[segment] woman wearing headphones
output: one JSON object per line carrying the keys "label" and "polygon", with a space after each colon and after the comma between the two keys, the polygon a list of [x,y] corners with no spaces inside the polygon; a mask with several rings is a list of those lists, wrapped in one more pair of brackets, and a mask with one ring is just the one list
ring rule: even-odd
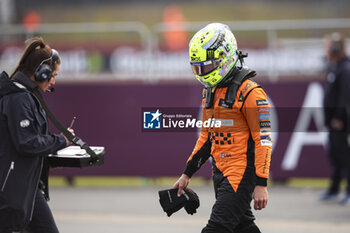
{"label": "woman wearing headphones", "polygon": [[[18,65],[10,78],[4,71],[0,75],[0,180],[0,233],[20,232],[43,233],[59,233],[47,202],[49,198],[48,191],[48,180],[49,166],[47,162],[47,155],[54,153],[70,144],[69,140],[62,135],[49,133],[46,114],[37,97],[42,92],[50,90],[55,83],[55,80],[60,68],[60,58],[57,52],[46,44],[42,38],[32,38],[26,42],[27,46],[23,53]],[[72,129],[67,129],[73,133]]]}

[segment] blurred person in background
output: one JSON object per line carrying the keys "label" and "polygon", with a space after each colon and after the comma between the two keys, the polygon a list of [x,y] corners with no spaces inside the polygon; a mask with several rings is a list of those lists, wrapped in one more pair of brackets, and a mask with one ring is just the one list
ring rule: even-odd
{"label": "blurred person in background", "polygon": [[[266,207],[268,201],[267,182],[269,174],[270,161],[272,142],[271,137],[270,106],[263,88],[250,79],[257,74],[243,65],[243,57],[241,52],[237,50],[237,44],[234,36],[227,25],[216,23],[208,25],[195,34],[189,45],[190,64],[196,77],[205,87],[203,94],[202,111],[203,109],[202,121],[213,120],[221,122],[221,127],[206,128],[202,127],[201,132],[194,149],[188,160],[187,165],[182,175],[172,187],[178,189],[178,195],[181,195],[183,189],[187,187],[192,176],[211,155],[212,159],[214,188],[216,199],[209,221],[201,233],[260,233],[259,229],[254,222],[255,218],[251,210],[250,202],[254,199],[254,210],[261,210]],[[239,59],[242,67],[235,65]]]}
{"label": "blurred person in background", "polygon": [[348,122],[350,115],[349,109],[350,105],[350,61],[346,54],[345,39],[342,34],[335,32],[326,36],[327,71],[325,83],[325,94],[323,103],[324,107],[325,123],[329,131],[328,155],[332,171],[330,185],[326,192],[320,197],[320,201],[333,201],[338,200],[340,185],[344,175],[346,175],[347,184],[346,193],[341,202],[343,204],[349,203],[350,199],[350,152],[348,139],[349,133],[349,122]]}
{"label": "blurred person in background", "polygon": [[[59,71],[61,61],[57,51],[49,47],[42,38],[33,38],[25,42],[27,46],[23,53],[18,65],[10,77],[3,71],[0,76],[0,130],[1,134],[0,147],[0,233],[12,232],[59,233],[47,201],[49,200],[48,185],[49,166],[46,157],[50,154],[65,147],[70,143],[68,139],[62,135],[50,134],[48,130],[48,123],[46,114],[34,92],[39,93],[51,90]],[[72,129],[68,130],[73,133]]]}

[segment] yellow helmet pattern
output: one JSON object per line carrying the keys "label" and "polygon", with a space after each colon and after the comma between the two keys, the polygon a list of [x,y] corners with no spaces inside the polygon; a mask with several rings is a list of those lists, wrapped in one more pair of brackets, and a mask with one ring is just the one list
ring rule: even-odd
{"label": "yellow helmet pattern", "polygon": [[221,81],[222,81],[235,65],[238,59],[237,44],[235,37],[227,25],[219,23],[213,23],[208,25],[196,33],[191,40],[189,46],[189,50],[190,62],[192,70],[196,76],[196,77],[205,87],[214,87]]}

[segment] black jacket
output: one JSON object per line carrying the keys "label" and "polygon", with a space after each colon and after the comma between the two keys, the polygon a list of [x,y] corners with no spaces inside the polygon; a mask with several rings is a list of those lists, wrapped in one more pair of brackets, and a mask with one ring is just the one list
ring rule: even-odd
{"label": "black jacket", "polygon": [[[47,196],[48,194],[47,186],[48,168],[45,157],[49,154],[65,147],[66,141],[62,135],[53,135],[48,133],[48,124],[45,112],[36,97],[23,86],[12,81],[5,72],[0,74],[0,185],[0,229],[22,229],[30,221],[34,205],[35,196],[40,181],[44,184]],[[23,73],[19,72],[14,75],[26,75]]]}
{"label": "black jacket", "polygon": [[347,109],[350,105],[350,59],[347,57],[345,57],[337,63],[330,63],[328,66],[326,79],[325,86],[325,92],[323,104],[324,105],[325,121],[326,126],[330,127],[330,123],[333,118],[343,121],[345,125],[349,119],[349,110]]}

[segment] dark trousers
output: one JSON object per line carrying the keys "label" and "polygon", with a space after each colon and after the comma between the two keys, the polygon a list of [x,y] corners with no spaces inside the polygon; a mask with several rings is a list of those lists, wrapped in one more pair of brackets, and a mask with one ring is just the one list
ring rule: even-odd
{"label": "dark trousers", "polygon": [[28,226],[26,230],[26,232],[31,233],[59,233],[58,229],[54,220],[52,213],[44,196],[41,190],[38,189],[35,201],[34,211],[33,214],[32,219]]}
{"label": "dark trousers", "polygon": [[223,178],[221,182],[218,184],[215,183],[215,176],[214,178],[214,184],[216,196],[216,201],[212,209],[211,215],[207,225],[202,231],[202,233],[260,233],[259,229],[254,222],[255,218],[252,213],[250,205],[252,198],[250,193],[242,192],[244,193],[235,192],[230,184],[227,179],[228,178]]}
{"label": "dark trousers", "polygon": [[337,194],[339,191],[341,181],[345,175],[347,182],[347,193],[350,194],[350,151],[347,140],[347,133],[338,131],[330,131],[329,136],[328,155],[330,162],[332,171],[331,172],[331,183],[328,192],[332,194]]}

